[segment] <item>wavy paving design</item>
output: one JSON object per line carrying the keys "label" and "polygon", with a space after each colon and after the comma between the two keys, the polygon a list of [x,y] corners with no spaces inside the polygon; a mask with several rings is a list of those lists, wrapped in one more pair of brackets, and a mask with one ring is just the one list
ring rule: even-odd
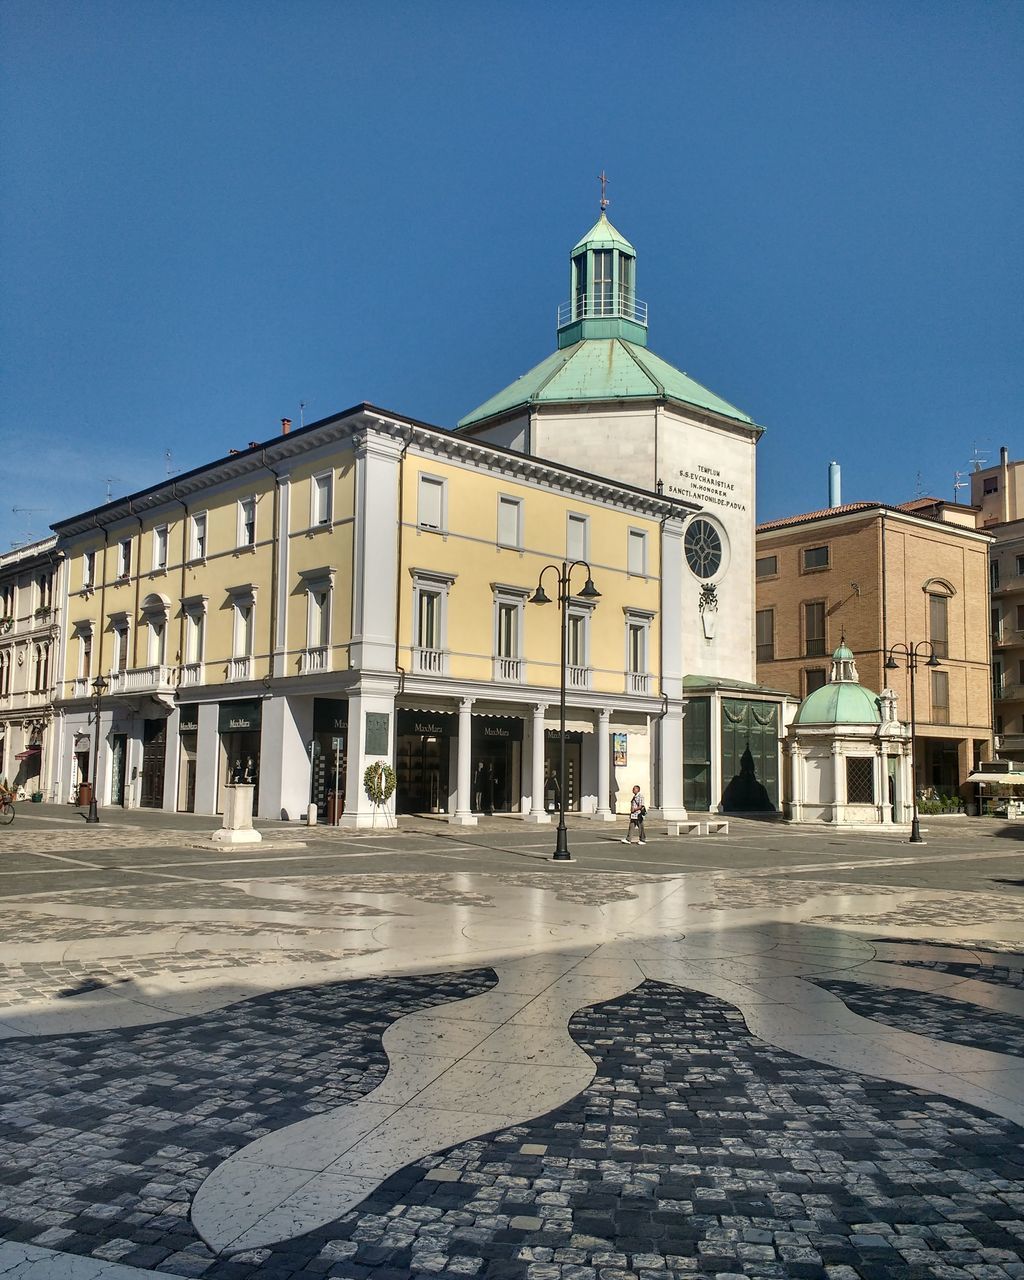
{"label": "wavy paving design", "polygon": [[1024,1255],[1024,1134],[1014,1123],[924,1092],[808,1061],[760,1042],[725,1001],[647,981],[628,994],[573,1016],[571,1036],[595,1064],[595,1078],[576,1098],[531,1122],[452,1147],[395,1172],[352,1212],[299,1238],[214,1261],[203,1273],[210,1280],[256,1280],[267,1271],[311,1278],[327,1272],[338,1280],[400,1280],[419,1274],[476,1275],[492,1280],[557,1280],[726,1273],[765,1277],[963,1277],[1012,1275]]}

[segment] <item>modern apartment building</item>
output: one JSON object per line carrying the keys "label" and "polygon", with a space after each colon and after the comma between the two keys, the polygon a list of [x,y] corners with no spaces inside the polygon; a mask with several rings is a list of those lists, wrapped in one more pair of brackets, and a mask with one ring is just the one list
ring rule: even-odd
{"label": "modern apartment building", "polygon": [[[972,508],[930,497],[897,506],[857,501],[758,525],[756,563],[756,653],[759,680],[804,698],[827,681],[828,656],[843,639],[855,655],[862,685],[877,692],[889,687],[897,693],[899,719],[910,719],[910,692],[906,658],[899,648],[923,645],[916,675],[916,786],[950,792],[962,787],[973,765],[989,757],[992,744],[992,703],[990,690],[988,564],[991,535],[975,527],[977,514]],[[886,669],[887,655],[897,645],[897,670]],[[940,665],[932,669],[924,665],[933,648]]]}
{"label": "modern apartment building", "polygon": [[992,649],[992,687],[997,755],[1020,762],[1024,759],[1024,461],[1012,461],[1004,446],[998,466],[976,470],[971,476],[971,500],[980,510],[980,524],[993,538],[990,553],[991,627]]}

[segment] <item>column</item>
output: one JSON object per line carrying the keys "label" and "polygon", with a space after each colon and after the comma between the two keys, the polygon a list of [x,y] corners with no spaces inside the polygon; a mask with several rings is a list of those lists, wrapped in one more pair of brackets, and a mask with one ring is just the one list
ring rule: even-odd
{"label": "column", "polygon": [[606,707],[601,707],[598,714],[597,741],[598,768],[597,793],[597,806],[593,816],[597,821],[614,821],[614,816],[609,806],[610,782],[610,710]]}
{"label": "column", "polygon": [[530,811],[526,816],[526,821],[531,823],[546,824],[550,823],[550,815],[544,810],[544,801],[545,723],[545,715],[547,708],[545,704],[535,704],[533,708],[532,727],[531,786],[532,790]]}
{"label": "column", "polygon": [[472,811],[471,747],[472,743],[472,714],[473,698],[462,698],[459,704],[459,713],[456,810],[451,820],[453,825],[477,825],[478,818]]}
{"label": "column", "polygon": [[883,825],[891,823],[891,818],[888,800],[888,776],[887,763],[888,757],[883,743],[876,750],[874,765],[876,808],[878,812],[878,821]]}
{"label": "column", "polygon": [[195,814],[213,814],[217,813],[218,783],[221,764],[220,757],[220,741],[218,729],[219,704],[215,702],[200,703],[196,711],[198,721]]}
{"label": "column", "polygon": [[845,783],[842,768],[844,758],[841,752],[841,745],[838,740],[834,740],[831,745],[833,772],[833,821],[838,824],[842,821],[841,808],[845,806],[846,798]]}
{"label": "column", "polygon": [[789,758],[790,820],[798,822],[803,821],[803,783],[801,759],[802,754],[798,740],[794,737],[788,741]]}
{"label": "column", "polygon": [[665,713],[660,720],[660,749],[659,754],[661,809],[662,817],[668,822],[686,821],[688,815],[685,807],[683,789],[684,755],[683,733],[684,729],[684,716],[682,704],[677,702],[669,702]]}

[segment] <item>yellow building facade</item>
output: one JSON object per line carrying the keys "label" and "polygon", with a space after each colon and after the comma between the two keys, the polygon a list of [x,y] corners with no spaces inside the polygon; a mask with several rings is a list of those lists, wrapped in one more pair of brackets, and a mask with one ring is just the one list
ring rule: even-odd
{"label": "yellow building facade", "polygon": [[[607,819],[637,782],[668,817],[686,817],[682,802],[682,662],[678,614],[683,527],[697,505],[537,460],[364,405],[215,462],[54,526],[67,567],[61,670],[57,691],[59,790],[69,800],[80,782],[95,783],[100,803],[219,813],[230,782],[253,782],[259,816],[295,819],[315,805],[321,817],[360,827],[390,820],[390,812],[435,812],[469,825],[480,812],[508,812],[547,822],[559,799],[557,748],[563,671],[566,727],[565,808]],[[393,766],[398,787],[385,806],[374,805],[363,782],[366,769],[379,762]],[[565,606],[564,644],[557,580],[573,562]],[[541,582],[553,604],[534,603]]]}

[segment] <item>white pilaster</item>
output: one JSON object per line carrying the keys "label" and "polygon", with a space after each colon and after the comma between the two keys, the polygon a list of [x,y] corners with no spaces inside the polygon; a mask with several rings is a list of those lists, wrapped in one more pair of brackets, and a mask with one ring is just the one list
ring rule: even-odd
{"label": "white pilaster", "polygon": [[832,820],[838,824],[843,820],[846,797],[845,779],[843,767],[843,758],[840,741],[834,740],[831,745],[831,750],[833,781],[833,797]]}
{"label": "white pilaster", "polygon": [[454,825],[477,826],[477,816],[471,812],[472,794],[471,765],[472,717],[473,700],[469,698],[462,698],[459,704],[457,784],[456,810],[451,820]]}
{"label": "white pilaster", "polygon": [[688,816],[683,798],[683,730],[684,718],[682,705],[677,701],[670,701],[665,713],[660,720],[660,740],[659,763],[661,773],[660,788],[662,817],[666,820],[673,822],[686,820]]}
{"label": "white pilaster", "polygon": [[310,765],[309,746],[312,735],[312,698],[277,696],[263,701],[259,799],[259,817],[272,820],[285,819],[296,820],[305,815],[309,803],[310,781]]}
{"label": "white pilaster", "polygon": [[356,507],[350,664],[353,669],[394,673],[396,661],[395,621],[397,610],[398,536],[401,517],[398,501],[402,442],[371,426],[355,444]]}
{"label": "white pilaster", "polygon": [[215,815],[217,807],[217,787],[220,764],[219,751],[218,716],[219,708],[216,702],[198,704],[198,715],[195,813]]}
{"label": "white pilaster", "polygon": [[544,796],[545,722],[546,704],[534,704],[532,717],[531,772],[531,806],[525,821],[532,823],[550,823],[550,815],[544,810]]}
{"label": "white pilaster", "polygon": [[179,728],[180,710],[176,705],[168,716],[166,728],[164,782],[162,801],[162,808],[166,811],[174,812],[177,808],[178,783],[181,754]]}
{"label": "white pilaster", "polygon": [[597,783],[597,805],[593,816],[596,820],[613,821],[614,816],[609,805],[611,778],[610,751],[610,710],[604,705],[598,711],[597,748],[598,778]]}
{"label": "white pilaster", "polygon": [[277,561],[276,568],[277,576],[275,610],[276,615],[275,634],[271,637],[272,653],[272,669],[274,676],[279,677],[289,674],[286,659],[288,610],[298,598],[292,595],[289,589],[291,498],[291,483],[289,474],[281,474],[276,489],[278,531],[277,544],[273,551]]}
{"label": "white pilaster", "polygon": [[[382,761],[390,765],[394,758],[395,714],[394,700],[397,680],[383,676],[377,678],[365,676],[349,697],[347,764],[344,813],[340,817],[338,826],[359,829],[394,826],[394,795],[382,806],[376,806],[367,795],[363,781],[366,768],[371,763]],[[387,716],[387,743],[367,742],[368,716]],[[368,750],[370,746],[383,746],[383,750]]]}

